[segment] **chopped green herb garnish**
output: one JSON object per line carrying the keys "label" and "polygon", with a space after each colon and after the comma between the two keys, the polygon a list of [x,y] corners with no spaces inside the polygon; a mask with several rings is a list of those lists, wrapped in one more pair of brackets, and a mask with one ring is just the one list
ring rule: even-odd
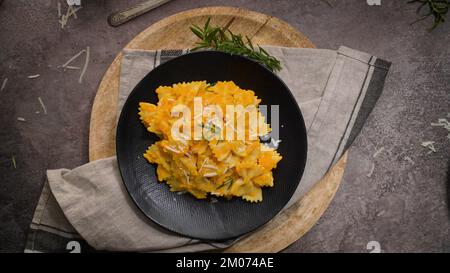
{"label": "chopped green herb garnish", "polygon": [[218,187],[217,186],[217,190],[223,188],[221,187],[227,186],[227,189],[228,191],[233,183],[233,179],[231,178],[230,178],[226,180],[223,184]]}

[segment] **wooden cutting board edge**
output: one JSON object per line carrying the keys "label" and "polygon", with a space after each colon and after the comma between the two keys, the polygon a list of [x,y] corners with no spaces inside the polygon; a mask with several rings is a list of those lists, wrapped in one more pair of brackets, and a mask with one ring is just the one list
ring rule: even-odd
{"label": "wooden cutting board edge", "polygon": [[[212,24],[229,25],[231,30],[237,33],[244,33],[251,37],[258,44],[313,48],[315,47],[309,39],[285,22],[277,18],[240,8],[228,7],[207,7],[180,12],[159,21],[144,30],[127,44],[126,49],[143,49],[147,50],[163,48],[187,48],[191,47],[196,38],[187,29],[189,25],[195,23],[200,25],[210,16]],[[347,159],[347,152],[342,157],[330,170],[323,179],[316,184],[304,197],[289,208],[283,211],[268,223],[253,233],[240,240],[232,246],[224,250],[224,252],[279,252],[300,238],[313,227],[331,203],[342,179]],[[117,105],[117,101],[119,85],[120,63],[122,56],[121,51],[106,71],[99,86],[92,109],[91,116],[89,138],[89,157],[91,161],[115,155],[115,131],[117,118],[115,108],[110,106]],[[180,30],[181,26],[187,28]]]}

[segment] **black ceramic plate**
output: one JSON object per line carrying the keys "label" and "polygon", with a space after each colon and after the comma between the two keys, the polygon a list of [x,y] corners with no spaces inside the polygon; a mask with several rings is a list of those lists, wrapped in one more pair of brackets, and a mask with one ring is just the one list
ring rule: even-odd
{"label": "black ceramic plate", "polygon": [[[180,56],[160,65],[145,76],[132,92],[125,103],[119,119],[116,140],[117,158],[123,181],[131,197],[144,214],[163,227],[180,234],[196,238],[212,240],[221,240],[233,238],[253,230],[272,219],[286,204],[292,196],[302,176],[306,160],[307,147],[306,130],[301,112],[292,94],[285,84],[273,73],[261,65],[244,57],[211,51],[203,51]],[[278,151],[283,157],[274,171],[274,188],[263,188],[263,201],[258,203],[250,203],[238,198],[227,200],[219,197],[217,202],[212,203],[207,200],[199,200],[188,194],[181,195],[169,191],[168,184],[156,181],[156,166],[148,163],[143,155],[148,146],[159,140],[157,136],[148,132],[141,123],[138,117],[138,102],[148,102],[156,104],[158,100],[154,89],[161,85],[170,85],[180,82],[205,80],[209,82],[232,80],[241,88],[254,90],[257,96],[262,100],[261,104],[270,105],[279,105],[280,133],[281,142]]]}

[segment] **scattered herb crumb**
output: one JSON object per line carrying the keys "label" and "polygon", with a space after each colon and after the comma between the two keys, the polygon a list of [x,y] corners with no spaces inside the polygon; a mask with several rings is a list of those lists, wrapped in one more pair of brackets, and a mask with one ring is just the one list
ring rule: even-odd
{"label": "scattered herb crumb", "polygon": [[47,110],[45,105],[42,99],[40,98],[42,97],[38,97],[38,99],[45,115],[47,114]]}

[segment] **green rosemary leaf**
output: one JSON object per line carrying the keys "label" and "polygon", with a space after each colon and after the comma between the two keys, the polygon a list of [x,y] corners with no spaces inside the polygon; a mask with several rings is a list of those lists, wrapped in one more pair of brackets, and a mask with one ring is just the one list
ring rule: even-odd
{"label": "green rosemary leaf", "polygon": [[209,16],[204,26],[204,30],[205,32],[209,29],[210,19],[211,19]]}
{"label": "green rosemary leaf", "polygon": [[253,51],[254,49],[254,48],[250,38],[247,36],[246,35],[247,42],[249,46]]}
{"label": "green rosemary leaf", "polygon": [[13,154],[11,158],[14,169],[17,169],[17,164],[15,158],[15,157]]}
{"label": "green rosemary leaf", "polygon": [[202,41],[197,42],[195,47],[190,51],[202,49],[212,49],[236,55],[241,55],[247,57],[256,61],[273,71],[277,71],[281,70],[281,64],[279,60],[269,54],[269,53],[259,46],[255,48],[249,37],[245,36],[245,41],[241,34],[234,34],[231,30],[210,25],[210,18],[208,18],[203,28],[194,25],[190,27],[191,31]]}
{"label": "green rosemary leaf", "polygon": [[191,30],[198,38],[203,39],[203,37],[202,32],[197,28],[199,27],[193,26],[190,27]]}
{"label": "green rosemary leaf", "polygon": [[258,46],[260,51],[267,56],[270,56],[268,52],[263,49],[262,47]]}
{"label": "green rosemary leaf", "polygon": [[445,22],[445,18],[450,8],[450,0],[412,0],[407,2],[408,4],[419,3],[420,3],[419,7],[417,9],[417,13],[420,13],[421,9],[425,6],[427,5],[429,9],[428,13],[411,23],[411,25],[427,18],[427,17],[432,15],[434,17],[434,21],[432,26],[430,30],[432,30],[439,26],[441,24]]}

